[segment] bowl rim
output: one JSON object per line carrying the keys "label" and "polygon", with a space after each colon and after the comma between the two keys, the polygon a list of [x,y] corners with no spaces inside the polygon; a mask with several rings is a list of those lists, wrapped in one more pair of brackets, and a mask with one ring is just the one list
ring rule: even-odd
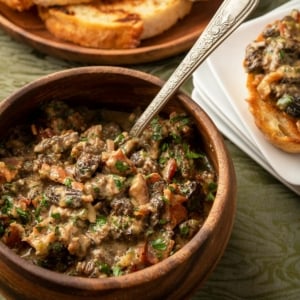
{"label": "bowl rim", "polygon": [[[196,110],[200,115],[202,123],[208,124],[213,135],[211,139],[211,145],[212,149],[218,149],[216,152],[216,160],[219,170],[222,169],[222,172],[218,172],[218,186],[216,195],[217,201],[214,201],[209,214],[200,229],[190,241],[175,253],[157,264],[150,266],[136,272],[117,277],[99,278],[90,278],[71,276],[46,269],[32,264],[19,256],[15,253],[6,245],[0,242],[0,256],[6,259],[9,264],[17,267],[20,271],[25,272],[44,281],[74,289],[81,290],[99,290],[103,291],[120,288],[137,286],[149,278],[153,279],[157,279],[163,275],[172,271],[188,257],[196,252],[201,244],[211,235],[216,224],[221,211],[227,201],[233,201],[235,211],[236,189],[233,184],[229,189],[232,195],[229,200],[224,193],[228,188],[227,184],[230,176],[233,183],[235,180],[235,175],[233,165],[222,136],[217,128],[211,119],[198,104],[197,104],[184,92],[179,89],[175,94],[179,101],[186,109],[186,103],[191,101],[192,110]],[[106,66],[86,66],[82,67],[77,67],[59,71],[43,76],[25,85],[4,99],[0,105],[0,116],[10,105],[29,92],[50,82],[60,81],[67,76],[85,75],[93,73],[108,73],[118,75],[120,74],[137,78],[158,87],[162,87],[164,81],[156,76],[137,70],[124,67]],[[224,249],[229,239],[234,220],[233,216],[228,236],[224,245]],[[142,273],[144,276],[135,276]],[[230,168],[224,168],[225,165]]]}

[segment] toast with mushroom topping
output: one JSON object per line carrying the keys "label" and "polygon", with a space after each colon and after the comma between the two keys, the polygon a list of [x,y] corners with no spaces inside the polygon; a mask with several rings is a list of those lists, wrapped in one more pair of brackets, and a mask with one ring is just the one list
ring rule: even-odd
{"label": "toast with mushroom topping", "polygon": [[270,142],[275,146],[289,153],[300,153],[300,12],[294,9],[289,15],[266,26],[258,38],[247,46],[244,63],[245,68],[247,72],[247,86],[249,93],[248,99],[249,108],[254,118],[256,125]]}

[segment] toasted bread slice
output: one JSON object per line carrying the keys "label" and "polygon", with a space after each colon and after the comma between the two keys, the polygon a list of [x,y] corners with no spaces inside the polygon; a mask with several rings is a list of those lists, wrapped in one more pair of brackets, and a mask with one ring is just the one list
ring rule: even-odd
{"label": "toasted bread slice", "polygon": [[158,35],[171,27],[184,17],[191,11],[192,5],[192,1],[188,0],[137,0],[133,1],[127,0],[113,0],[111,1],[104,1],[102,2],[112,3],[107,5],[112,9],[117,10],[122,10],[139,15],[143,22],[144,29],[140,39],[146,39]]}
{"label": "toasted bread slice", "polygon": [[0,0],[0,2],[4,3],[6,5],[12,9],[19,11],[22,11],[27,10],[33,6],[34,4],[32,0]]}
{"label": "toasted bread slice", "polygon": [[39,8],[39,13],[41,18],[45,23],[46,28],[54,35],[59,38],[87,47],[110,49],[118,49],[135,48],[140,44],[141,40],[152,37],[159,34],[173,26],[178,20],[188,14],[192,6],[192,2],[188,0],[134,0],[97,0],[89,4],[68,5],[63,7],[59,7]]}
{"label": "toasted bread slice", "polygon": [[256,125],[264,135],[270,143],[286,152],[293,153],[300,153],[300,61],[299,57],[300,41],[300,11],[294,9],[290,15],[267,25],[255,41],[249,44],[246,49],[246,53],[244,63],[247,73],[247,88],[249,92],[248,99],[249,109],[253,116]]}
{"label": "toasted bread slice", "polygon": [[258,91],[257,86],[258,81],[254,74],[248,74],[247,85],[249,92],[248,102],[250,111],[254,117],[255,124],[269,141],[271,143],[275,146],[289,153],[300,153],[300,120],[291,116],[277,108],[274,104],[272,100],[267,98],[263,99]]}
{"label": "toasted bread slice", "polygon": [[39,15],[45,23],[46,28],[55,36],[64,40],[86,47],[109,49],[135,48],[139,44],[141,35],[143,30],[143,24],[138,15],[132,14],[119,10],[115,10],[111,11],[99,3],[91,5],[88,4],[71,5],[60,7],[55,7],[47,8],[39,7]]}

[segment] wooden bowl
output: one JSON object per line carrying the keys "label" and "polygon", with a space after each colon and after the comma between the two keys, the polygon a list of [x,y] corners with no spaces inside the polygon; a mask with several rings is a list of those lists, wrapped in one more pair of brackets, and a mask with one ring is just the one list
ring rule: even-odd
{"label": "wooden bowl", "polygon": [[[196,123],[206,151],[218,175],[218,187],[216,196],[210,212],[203,226],[190,241],[180,250],[168,258],[157,264],[131,274],[103,279],[94,279],[70,276],[53,272],[31,264],[18,256],[5,245],[0,242],[0,290],[6,299],[62,299],[66,300],[115,299],[183,299],[191,295],[205,280],[217,264],[224,251],[231,233],[235,213],[236,199],[236,180],[233,165],[225,146],[221,135],[206,113],[185,94],[178,92],[163,110],[175,109],[184,110],[193,117]],[[82,67],[59,72],[44,77],[22,88],[4,101],[0,108],[0,136],[31,112],[43,101],[58,99],[66,101],[81,101],[86,105],[91,104],[103,107],[122,109],[131,111],[137,106],[145,107],[153,98],[163,84],[161,80],[148,74],[128,69],[115,67]]]}

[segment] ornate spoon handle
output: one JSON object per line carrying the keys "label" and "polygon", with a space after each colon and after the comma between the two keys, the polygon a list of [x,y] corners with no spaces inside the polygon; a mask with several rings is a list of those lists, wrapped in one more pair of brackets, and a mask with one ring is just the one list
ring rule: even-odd
{"label": "ornate spoon handle", "polygon": [[162,108],[184,82],[207,57],[229,36],[252,11],[260,1],[258,0],[225,0],[219,8],[196,42],[176,69],[164,85],[159,92],[133,126],[130,132],[131,136],[139,136],[152,119]]}

